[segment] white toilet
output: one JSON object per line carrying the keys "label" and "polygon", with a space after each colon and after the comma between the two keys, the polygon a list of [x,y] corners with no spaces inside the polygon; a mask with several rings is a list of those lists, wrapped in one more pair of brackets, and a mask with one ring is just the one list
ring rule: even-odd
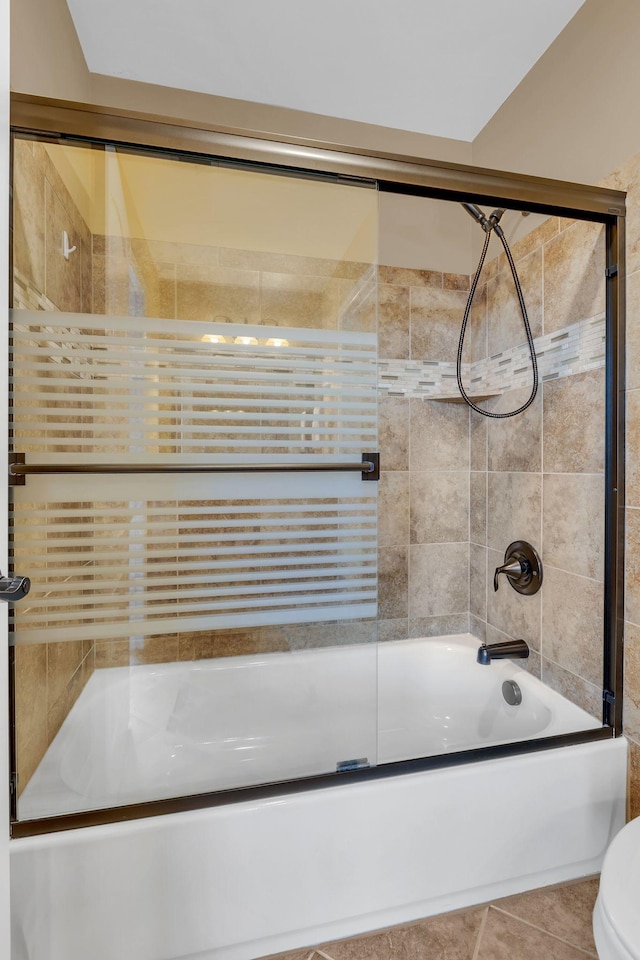
{"label": "white toilet", "polygon": [[594,911],[593,920],[594,937],[600,960],[640,960],[640,816],[630,822],[618,833],[606,853],[602,869],[599,892]]}

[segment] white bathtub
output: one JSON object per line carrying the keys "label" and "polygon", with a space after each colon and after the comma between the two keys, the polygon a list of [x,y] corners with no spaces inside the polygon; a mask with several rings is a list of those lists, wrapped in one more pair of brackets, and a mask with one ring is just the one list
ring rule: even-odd
{"label": "white bathtub", "polygon": [[[362,645],[100,670],[94,673],[19,800],[19,818],[25,819],[335,772],[338,764],[358,760],[371,766],[491,744],[597,728],[600,723],[546,687],[512,661],[498,661],[486,667],[476,663],[478,641],[471,634],[373,645]],[[509,707],[502,695],[502,683],[513,678],[522,689],[522,704]]]}
{"label": "white bathtub", "polygon": [[[625,821],[626,744],[621,738],[301,793],[283,793],[275,798],[12,841],[13,960],[245,960],[428,915],[597,871],[609,841]],[[599,724],[512,663],[475,664],[476,639],[467,636],[381,645],[377,651],[363,647],[96,672],[22,797],[21,816],[67,810],[229,786],[242,770],[243,783],[332,770],[340,760],[361,758],[379,764],[412,756],[453,752],[467,747],[589,729]],[[509,708],[500,688],[507,677],[522,687],[522,705]],[[212,735],[211,702],[229,704],[218,735]],[[370,682],[374,682],[378,655],[378,731],[371,717]],[[241,695],[245,708],[231,746],[228,725]]]}

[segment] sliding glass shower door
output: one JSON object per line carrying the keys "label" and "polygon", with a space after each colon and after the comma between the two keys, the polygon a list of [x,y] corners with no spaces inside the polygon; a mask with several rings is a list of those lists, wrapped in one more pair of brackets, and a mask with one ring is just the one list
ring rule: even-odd
{"label": "sliding glass shower door", "polygon": [[377,436],[376,323],[377,194],[372,184],[280,175],[280,171],[136,151],[106,144],[76,144],[17,138],[14,145],[11,510],[13,567],[32,578],[31,594],[12,612],[18,819],[33,819],[335,772],[376,763]]}

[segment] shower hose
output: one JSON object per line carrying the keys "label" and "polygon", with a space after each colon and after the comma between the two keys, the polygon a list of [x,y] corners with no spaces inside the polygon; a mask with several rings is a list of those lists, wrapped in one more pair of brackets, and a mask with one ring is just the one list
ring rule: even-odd
{"label": "shower hose", "polygon": [[[471,286],[464,313],[458,346],[456,372],[458,385],[461,396],[471,409],[486,417],[497,419],[502,419],[515,416],[525,411],[533,402],[536,396],[538,388],[538,371],[534,344],[523,294],[514,261],[503,231],[499,225],[491,220],[487,222],[485,239],[480,259]],[[462,381],[462,359],[465,333],[476,290],[489,246],[491,235],[495,230],[502,243],[511,271],[516,290],[530,353],[533,380],[531,393],[527,401],[515,410],[503,413],[495,413],[477,406],[467,394]]]}

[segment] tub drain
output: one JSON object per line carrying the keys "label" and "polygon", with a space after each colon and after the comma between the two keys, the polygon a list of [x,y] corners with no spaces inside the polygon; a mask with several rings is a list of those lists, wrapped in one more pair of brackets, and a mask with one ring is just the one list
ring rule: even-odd
{"label": "tub drain", "polygon": [[505,700],[509,705],[519,705],[522,701],[522,694],[521,689],[515,681],[511,680],[505,680],[502,685],[502,693]]}

